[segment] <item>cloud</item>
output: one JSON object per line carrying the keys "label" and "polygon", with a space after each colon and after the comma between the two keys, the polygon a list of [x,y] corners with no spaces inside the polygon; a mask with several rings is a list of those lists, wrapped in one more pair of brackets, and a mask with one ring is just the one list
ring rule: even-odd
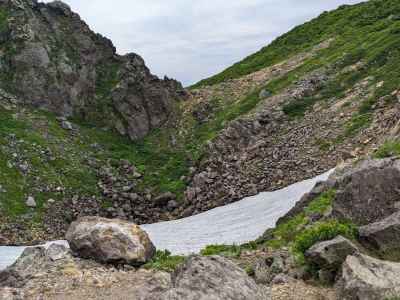
{"label": "cloud", "polygon": [[160,76],[167,75],[178,79],[187,85],[217,73],[248,55],[253,53],[293,27],[315,17],[324,11],[333,9],[343,4],[351,4],[361,2],[360,0],[239,0],[232,1],[220,0],[203,0],[192,2],[185,0],[113,0],[64,0],[89,24],[92,29],[112,39],[119,53],[135,52],[143,56],[152,72]]}

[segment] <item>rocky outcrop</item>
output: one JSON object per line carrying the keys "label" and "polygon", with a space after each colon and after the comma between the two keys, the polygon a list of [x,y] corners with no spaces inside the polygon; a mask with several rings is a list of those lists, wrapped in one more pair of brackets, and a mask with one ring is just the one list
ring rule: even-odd
{"label": "rocky outcrop", "polygon": [[340,293],[339,299],[348,300],[357,300],[361,299],[366,300],[371,300],[394,299],[400,295],[400,264],[391,262],[378,260],[371,257],[359,254],[355,256],[349,256],[343,266],[342,276],[337,286]]}
{"label": "rocky outcrop", "polygon": [[66,235],[68,241],[72,250],[81,257],[86,258],[92,258],[101,262],[106,263],[141,265],[150,260],[155,255],[155,248],[148,236],[139,226],[117,219],[113,220],[96,217],[84,217],[72,223]]}
{"label": "rocky outcrop", "polygon": [[348,256],[358,252],[358,248],[350,241],[342,236],[338,236],[338,237],[332,240],[318,243],[311,247],[305,254],[307,261],[316,266],[320,269],[319,274],[320,280],[323,281],[333,282],[336,276],[338,271]]}
{"label": "rocky outcrop", "polygon": [[239,299],[246,300],[255,300],[268,299],[266,292],[259,288],[251,278],[249,278],[245,272],[230,261],[219,256],[204,257],[198,256],[193,256],[182,266],[178,270],[173,277],[173,284],[174,288],[167,292],[161,299],[170,300],[179,300],[183,299],[192,300],[235,300]]}
{"label": "rocky outcrop", "polygon": [[72,261],[72,255],[68,249],[61,245],[52,244],[49,248],[41,247],[37,247],[27,248],[13,265],[5,270],[0,272],[0,287],[6,287],[19,288],[25,285],[30,280],[39,274],[43,272],[49,271],[49,269],[56,268],[59,264],[63,264],[69,261]]}
{"label": "rocky outcrop", "polygon": [[389,259],[400,260],[400,212],[398,212],[382,220],[359,228],[359,238],[361,243],[368,248],[376,251],[385,258]]}
{"label": "rocky outcrop", "polygon": [[179,82],[166,78],[162,80],[151,74],[141,57],[135,54],[118,55],[111,41],[94,32],[65,4],[60,1],[56,1],[46,4],[31,0],[2,0],[0,4],[0,9],[6,18],[3,22],[0,42],[1,54],[0,72],[8,75],[0,77],[0,87],[14,95],[19,103],[51,111],[62,116],[79,118],[103,126],[108,126],[133,139],[143,138],[151,129],[159,127],[170,119],[174,111],[174,102],[185,93]]}
{"label": "rocky outcrop", "polygon": [[381,220],[398,211],[398,206],[400,202],[400,160],[391,158],[382,160],[364,160],[354,167],[348,169],[337,179],[336,183],[337,193],[333,203],[333,215],[340,218],[344,218],[350,220],[358,225],[364,225]]}
{"label": "rocky outcrop", "polygon": [[[192,256],[172,274],[166,272],[137,269],[127,266],[115,268],[111,265],[102,265],[97,262],[74,257],[68,252],[56,260],[43,248],[28,248],[15,264],[0,274],[0,298],[11,295],[15,298],[4,298],[8,300],[13,299],[102,299],[173,300],[265,300],[270,299],[267,290],[257,285],[244,271],[229,260],[218,256],[206,257]],[[52,253],[64,253],[61,248],[54,248]]]}

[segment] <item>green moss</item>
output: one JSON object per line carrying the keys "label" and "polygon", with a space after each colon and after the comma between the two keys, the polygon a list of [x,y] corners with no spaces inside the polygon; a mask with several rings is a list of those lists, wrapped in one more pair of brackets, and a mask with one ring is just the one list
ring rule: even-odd
{"label": "green moss", "polygon": [[8,19],[9,15],[7,11],[5,9],[1,9],[0,7],[0,32],[4,32],[8,27]]}
{"label": "green moss", "polygon": [[253,250],[257,249],[258,245],[257,242],[251,242],[240,245],[209,245],[205,247],[205,248],[201,250],[200,254],[205,256],[218,255],[228,257],[240,257],[242,251],[247,250]]}
{"label": "green moss", "polygon": [[220,255],[228,257],[239,257],[241,253],[242,250],[240,246],[236,245],[208,245],[207,247],[200,251],[201,255],[207,256],[216,255]]}
{"label": "green moss", "polygon": [[176,270],[178,266],[182,264],[186,259],[186,257],[182,256],[177,256],[171,255],[171,254],[168,250],[162,251],[158,250],[155,256],[151,261],[144,265],[144,268],[149,269],[153,269],[161,271],[172,272]]}

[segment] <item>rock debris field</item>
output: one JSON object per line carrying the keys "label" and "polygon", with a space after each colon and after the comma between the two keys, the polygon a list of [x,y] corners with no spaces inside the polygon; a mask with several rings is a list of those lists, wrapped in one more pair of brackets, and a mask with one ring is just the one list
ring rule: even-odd
{"label": "rock debris field", "polygon": [[[161,250],[167,249],[174,254],[186,254],[197,253],[207,245],[216,244],[241,244],[254,240],[263,234],[266,229],[274,227],[277,220],[288,212],[300,199],[302,195],[310,191],[317,182],[326,180],[333,171],[330,171],[317,177],[294,184],[278,191],[261,193],[255,196],[246,198],[238,202],[214,209],[207,212],[186,218],[172,221],[146,225],[141,226],[149,235],[157,249]],[[0,247],[0,270],[13,263],[23,251],[25,247]],[[63,241],[59,241],[56,243],[63,243]]]}

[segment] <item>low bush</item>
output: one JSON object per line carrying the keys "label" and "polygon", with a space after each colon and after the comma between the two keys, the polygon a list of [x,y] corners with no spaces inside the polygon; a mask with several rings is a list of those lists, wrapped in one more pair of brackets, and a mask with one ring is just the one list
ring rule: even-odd
{"label": "low bush", "polygon": [[398,141],[387,141],[374,153],[374,157],[376,158],[380,158],[381,159],[393,156],[397,156],[400,155],[400,142]]}
{"label": "low bush", "polygon": [[153,269],[162,271],[171,272],[175,271],[178,266],[184,262],[186,258],[185,256],[181,256],[171,255],[171,254],[168,250],[162,251],[158,250],[156,254],[151,261],[144,265],[144,268],[149,269]]}
{"label": "low bush", "polygon": [[310,247],[319,242],[323,241],[330,240],[340,235],[353,239],[357,235],[357,230],[355,226],[349,223],[342,223],[337,220],[332,220],[324,222],[316,223],[316,224],[306,229],[300,234],[294,240],[292,248],[294,252],[300,254],[304,254]]}

